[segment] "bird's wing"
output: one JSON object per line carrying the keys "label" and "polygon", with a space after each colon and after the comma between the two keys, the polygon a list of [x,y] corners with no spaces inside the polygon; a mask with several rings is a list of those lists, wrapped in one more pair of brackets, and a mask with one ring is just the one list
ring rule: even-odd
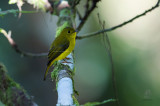
{"label": "bird's wing", "polygon": [[63,39],[59,40],[59,42],[55,44],[54,42],[52,45],[52,46],[49,51],[48,58],[48,64],[47,65],[51,64],[51,62],[55,59],[69,47],[69,41],[65,39],[64,41],[64,39],[62,40]]}

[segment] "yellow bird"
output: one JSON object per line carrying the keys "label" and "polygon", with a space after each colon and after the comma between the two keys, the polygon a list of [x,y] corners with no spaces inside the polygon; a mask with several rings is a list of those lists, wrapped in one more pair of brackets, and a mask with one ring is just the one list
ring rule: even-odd
{"label": "yellow bird", "polygon": [[51,46],[49,52],[48,57],[48,61],[47,68],[45,72],[44,79],[45,80],[49,69],[54,63],[55,62],[59,60],[65,59],[67,55],[68,56],[71,53],[75,46],[76,33],[75,29],[70,27],[65,27],[67,28],[64,28],[58,37],[56,37]]}

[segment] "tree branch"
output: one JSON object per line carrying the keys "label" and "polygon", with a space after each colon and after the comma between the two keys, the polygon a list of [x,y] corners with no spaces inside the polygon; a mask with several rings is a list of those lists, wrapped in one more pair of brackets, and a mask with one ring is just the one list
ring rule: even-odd
{"label": "tree branch", "polygon": [[115,102],[117,100],[113,99],[107,99],[109,100],[105,100],[101,102],[89,102],[83,105],[79,105],[82,106],[100,106],[110,102]]}
{"label": "tree branch", "polygon": [[6,37],[8,41],[15,51],[21,55],[21,56],[32,57],[46,57],[48,53],[37,53],[37,54],[25,52],[19,49],[18,46],[12,38],[11,35],[11,31],[10,31],[7,33],[4,29],[0,28],[0,33],[1,33]]}
{"label": "tree branch", "polygon": [[[159,7],[160,0],[158,0],[156,4],[154,5],[156,6],[154,6],[140,14],[134,17],[129,20],[122,23],[113,27],[107,29],[101,30],[87,34],[85,34],[82,36],[77,36],[76,39],[79,39],[77,40],[87,38],[98,35],[99,34],[106,32],[112,31],[119,28],[124,26],[124,25],[128,24],[141,17],[145,15],[150,12]],[[23,56],[34,57],[46,57],[47,55],[47,53],[37,53],[39,54],[29,53],[25,52],[19,49],[17,44],[14,42],[15,43],[14,45],[10,43],[12,47],[13,47],[15,51]],[[85,16],[80,20],[82,20],[77,29],[79,29],[79,32],[80,30],[83,26],[85,22],[89,16],[92,11],[93,11],[96,6],[96,3],[101,0],[97,0],[95,1],[91,1],[94,2],[91,8],[87,11],[86,10]],[[16,14],[17,13],[35,13],[38,11],[22,11],[11,9],[13,10],[0,11],[0,16],[3,16],[10,13]],[[81,1],[79,0],[78,0],[77,4],[78,3]],[[8,37],[7,39],[9,40]],[[13,38],[12,40],[14,41]]]}
{"label": "tree branch", "polygon": [[76,11],[78,15],[80,21],[81,19],[82,21],[82,17],[78,9],[76,7]]}
{"label": "tree branch", "polygon": [[74,4],[73,4],[72,8],[74,8],[79,4],[81,0],[74,0]]}
{"label": "tree branch", "polygon": [[81,21],[78,27],[77,28],[78,32],[79,32],[85,23],[91,13],[96,7],[97,3],[101,0],[94,0],[92,1],[92,5],[90,9],[89,6],[89,0],[87,0],[86,7],[86,9],[85,14],[83,18],[81,18]]}
{"label": "tree branch", "polygon": [[6,70],[5,66],[0,63],[0,101],[7,106],[39,106],[33,101],[33,97],[29,96],[26,92],[19,84],[14,81],[6,74],[7,70]]}
{"label": "tree branch", "polygon": [[[60,106],[63,105],[73,105],[75,104],[73,99],[72,96],[74,93],[74,85],[72,79],[72,75],[71,77],[70,72],[71,74],[74,72],[70,71],[69,73],[68,69],[71,68],[69,69],[74,70],[73,58],[72,54],[71,54],[66,57],[71,59],[66,61],[68,62],[67,63],[63,63],[64,62],[63,60],[59,62],[61,62],[61,64],[63,64],[64,67],[63,68],[59,70],[57,77],[57,87],[58,97],[57,106],[60,105]],[[69,66],[67,69],[66,66]]]}
{"label": "tree branch", "polygon": [[85,34],[81,36],[77,36],[76,39],[79,39],[88,38],[102,33],[112,31],[121,27],[123,27],[123,26],[128,24],[141,17],[145,15],[150,12],[159,7],[160,0],[158,0],[156,4],[154,6],[140,14],[130,19],[129,20],[122,23],[113,27],[107,29],[101,30],[87,34]]}
{"label": "tree branch", "polygon": [[[71,53],[65,58],[70,58],[65,60],[62,60],[58,61],[54,66],[54,68],[52,72],[51,73],[52,80],[55,79],[56,81],[58,97],[57,106],[71,106],[76,104],[75,101],[74,95],[75,93],[73,80],[74,70],[74,62],[73,53]],[[56,37],[59,36],[60,33],[64,28],[69,27],[75,27],[75,17],[76,11],[75,13],[75,8],[72,8],[73,2],[74,4],[73,0],[70,2],[68,2],[72,0],[61,0],[59,4],[57,6],[56,10],[54,10],[57,16],[58,16],[58,20],[57,25],[58,27],[56,33]]]}

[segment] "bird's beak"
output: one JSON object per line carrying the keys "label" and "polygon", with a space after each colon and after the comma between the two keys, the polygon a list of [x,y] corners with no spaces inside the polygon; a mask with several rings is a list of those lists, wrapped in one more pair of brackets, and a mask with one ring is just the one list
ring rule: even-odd
{"label": "bird's beak", "polygon": [[73,33],[77,33],[78,32],[77,28]]}

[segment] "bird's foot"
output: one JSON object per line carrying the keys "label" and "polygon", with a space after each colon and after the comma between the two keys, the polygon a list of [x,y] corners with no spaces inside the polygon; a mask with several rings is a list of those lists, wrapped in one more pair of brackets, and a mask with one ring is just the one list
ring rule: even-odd
{"label": "bird's foot", "polygon": [[62,60],[70,60],[71,58],[66,57]]}

